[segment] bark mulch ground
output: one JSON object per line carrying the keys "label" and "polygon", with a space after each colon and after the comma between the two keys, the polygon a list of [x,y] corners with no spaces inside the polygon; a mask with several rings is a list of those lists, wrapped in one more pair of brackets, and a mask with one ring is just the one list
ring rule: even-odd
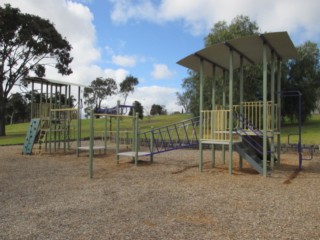
{"label": "bark mulch ground", "polygon": [[217,152],[217,166],[211,169],[210,151],[205,151],[205,163],[203,172],[199,173],[197,167],[198,152],[194,150],[179,150],[155,156],[153,165],[146,159],[140,162],[138,168],[127,158],[120,158],[120,165],[116,165],[114,155],[111,151],[107,156],[96,154],[94,161],[94,179],[88,179],[88,153],[83,153],[77,158],[75,154],[35,155],[21,155],[21,146],[0,147],[0,239],[156,239],[320,239],[320,156],[315,156],[313,160],[303,161],[303,171],[297,172],[297,153],[287,153],[283,155],[281,166],[276,168],[272,177],[263,178],[247,165],[240,172],[237,168],[238,156],[234,157],[234,174],[230,176],[227,168],[228,164],[221,164],[220,152]]}

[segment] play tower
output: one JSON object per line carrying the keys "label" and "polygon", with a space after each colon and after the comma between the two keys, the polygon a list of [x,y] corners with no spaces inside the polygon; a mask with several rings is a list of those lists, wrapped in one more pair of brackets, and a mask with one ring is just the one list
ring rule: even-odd
{"label": "play tower", "polygon": [[[240,38],[212,45],[196,52],[180,60],[178,64],[200,73],[200,124],[199,157],[199,171],[203,170],[203,156],[202,152],[203,144],[212,144],[212,162],[214,166],[216,145],[221,145],[223,162],[225,155],[225,149],[228,148],[229,154],[229,174],[232,174],[233,164],[233,150],[240,154],[240,169],[242,165],[242,159],[247,160],[251,165],[255,169],[264,176],[273,170],[275,159],[280,162],[280,143],[281,99],[281,62],[297,57],[297,52],[287,32],[274,32]],[[244,100],[244,89],[247,83],[244,74],[244,66],[253,64],[262,64],[262,100],[251,102]],[[205,76],[212,79],[212,109],[203,109],[203,89]],[[216,81],[223,81],[222,106],[216,104]],[[239,81],[239,99],[234,99],[234,81]],[[235,71],[239,72],[239,78],[235,79]],[[228,103],[226,98],[228,93]]]}
{"label": "play tower", "polygon": [[[32,154],[34,144],[37,144],[38,148],[36,152],[40,154],[43,150],[51,152],[56,151],[61,147],[65,153],[68,147],[69,149],[71,139],[76,138],[77,140],[77,146],[80,145],[81,123],[81,115],[80,92],[85,86],[80,84],[61,81],[45,78],[33,77],[29,77],[24,80],[30,84],[31,84],[31,122],[26,137],[22,152],[24,154]],[[77,106],[72,106],[71,95],[71,87],[77,87],[78,91]],[[34,93],[38,93],[38,99],[35,98],[36,94]]]}

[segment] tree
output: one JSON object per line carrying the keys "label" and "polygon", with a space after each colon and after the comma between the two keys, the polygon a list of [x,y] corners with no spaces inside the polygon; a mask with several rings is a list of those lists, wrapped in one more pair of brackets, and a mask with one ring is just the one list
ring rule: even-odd
{"label": "tree", "polygon": [[167,109],[166,111],[165,106],[161,105],[154,104],[151,106],[150,115],[154,116],[155,115],[166,115],[167,113]]}
{"label": "tree", "polygon": [[[299,90],[302,94],[302,104],[301,115],[302,121],[305,121],[317,107],[317,102],[320,98],[318,94],[320,87],[320,52],[318,48],[316,43],[308,41],[302,45],[297,47],[298,55],[298,59],[289,61],[287,65],[287,75],[282,84],[282,90]],[[282,111],[282,115],[288,117],[292,121],[298,118],[298,99],[289,98],[291,99],[284,98],[283,102]]]}
{"label": "tree", "polygon": [[[143,107],[139,101],[136,101],[133,103],[133,107],[135,111],[135,113],[139,113],[138,114],[139,119],[143,119],[144,116],[143,111],[144,113]],[[131,108],[129,112],[129,115],[132,116],[133,114],[133,109]]]}
{"label": "tree", "polygon": [[117,89],[117,85],[115,81],[111,78],[101,79],[103,78],[95,78],[97,79],[92,81],[89,88],[85,88],[84,91],[84,96],[85,100],[84,102],[87,106],[85,109],[86,114],[88,115],[90,110],[92,109],[101,108],[101,104],[103,100],[107,98],[109,96],[111,96],[116,93]]}
{"label": "tree", "polygon": [[255,35],[259,34],[259,28],[256,22],[255,21],[251,21],[249,17],[243,15],[239,15],[234,18],[231,22],[229,26],[227,25],[226,21],[221,21],[217,22],[211,30],[211,31],[205,38],[205,46],[208,46],[225,41],[245,36]]}
{"label": "tree", "polygon": [[15,84],[20,81],[26,87],[26,83],[22,80],[31,73],[41,77],[45,76],[46,67],[55,67],[61,75],[68,75],[72,73],[69,65],[72,61],[72,57],[70,56],[71,46],[57,31],[52,23],[35,15],[21,13],[18,8],[12,8],[8,3],[2,7],[0,6],[0,92],[0,136],[6,136],[5,126],[6,106],[12,89]]}
{"label": "tree", "polygon": [[[185,94],[181,94],[178,92],[176,92],[177,100],[177,104],[181,106],[182,106],[186,113],[188,113],[190,110],[190,96],[191,98],[190,94],[186,93]],[[182,111],[183,113],[183,110]]]}
{"label": "tree", "polygon": [[134,87],[139,83],[138,79],[130,75],[129,74],[120,84],[120,92],[124,97],[124,105],[125,105],[128,95],[134,91]]}
{"label": "tree", "polygon": [[[246,16],[241,15],[236,17],[235,17],[229,25],[224,21],[217,22],[206,37],[205,40],[205,46],[207,46],[236,38],[252,35],[259,34],[259,28],[256,22],[250,20],[250,18]],[[185,78],[182,85],[184,92],[180,95],[184,98],[189,99],[189,110],[193,115],[198,116],[199,114],[199,87],[200,80],[199,74],[193,71],[189,71],[189,77]],[[247,100],[253,100],[257,99],[257,93],[259,93],[261,84],[259,84],[261,77],[260,66],[246,66],[244,69],[244,74],[246,78],[246,86],[244,94],[244,98]],[[204,80],[204,109],[212,109],[211,95],[212,83],[211,79],[206,77]],[[223,78],[221,77],[217,79],[216,86],[216,104],[222,104]],[[239,85],[238,81],[234,81],[234,101],[239,100]],[[236,80],[238,77],[236,71],[233,76]]]}
{"label": "tree", "polygon": [[7,118],[7,123],[14,124],[12,123],[23,122],[28,118],[29,113],[27,105],[27,102],[25,98],[22,94],[18,93],[13,93],[9,98],[6,106]]}

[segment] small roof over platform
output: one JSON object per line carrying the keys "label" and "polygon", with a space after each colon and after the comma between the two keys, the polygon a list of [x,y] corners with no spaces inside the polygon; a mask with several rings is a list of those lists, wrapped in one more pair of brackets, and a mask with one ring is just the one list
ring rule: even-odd
{"label": "small roof over platform", "polygon": [[[204,74],[211,77],[213,73],[212,66],[216,66],[218,75],[222,74],[224,70],[229,71],[229,53],[231,48],[239,56],[243,56],[243,64],[246,65],[262,63],[263,59],[263,45],[267,44],[269,48],[274,52],[276,58],[283,61],[297,58],[297,51],[287,32],[276,32],[272,33],[268,33],[235,39],[212,45],[202,49],[186,57],[177,62],[178,64],[198,72],[200,72],[200,67],[201,65],[199,59],[204,59]],[[240,57],[234,57],[233,68],[236,69],[240,67]],[[271,62],[271,51],[267,51],[267,61]]]}
{"label": "small roof over platform", "polygon": [[55,86],[72,86],[85,87],[89,87],[83,84],[76,83],[63,81],[51,79],[38,77],[27,77],[23,79],[28,82],[32,82],[42,84],[40,83],[47,84]]}

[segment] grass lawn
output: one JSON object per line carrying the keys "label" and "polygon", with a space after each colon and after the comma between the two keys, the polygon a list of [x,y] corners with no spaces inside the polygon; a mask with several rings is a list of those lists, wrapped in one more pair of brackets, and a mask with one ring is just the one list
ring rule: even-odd
{"label": "grass lawn", "polygon": [[[140,120],[140,131],[143,132],[151,129],[151,127],[157,127],[164,126],[187,119],[193,116],[189,114],[177,114],[175,115],[167,115],[146,117],[142,120]],[[313,115],[311,119],[304,123],[302,127],[302,144],[320,144],[320,115]],[[6,125],[6,129],[7,137],[0,137],[0,145],[4,145],[23,144],[29,123],[22,123],[20,124]],[[288,139],[288,134],[294,132],[298,132],[298,124],[292,124],[286,123],[282,128],[281,143],[287,143]],[[132,129],[132,118],[123,117],[120,123],[120,130]],[[82,137],[89,137],[89,119],[82,119]],[[105,121],[104,119],[95,119],[95,131],[103,131],[104,127]],[[298,136],[293,136],[289,138],[291,143],[296,143],[298,139]],[[115,118],[113,118],[112,123],[112,129],[115,130],[116,124]],[[109,128],[109,120],[108,122],[108,130]],[[73,122],[76,124],[76,121]]]}
{"label": "grass lawn", "polygon": [[[156,116],[145,117],[144,119],[139,121],[140,131],[143,132],[151,129],[151,127],[157,127],[164,126],[187,119],[191,118],[193,116],[190,114],[176,114],[172,115],[168,115]],[[6,125],[6,130],[7,136],[4,137],[0,137],[0,145],[6,145],[23,144],[26,136],[26,132],[30,123],[22,123],[20,124]],[[82,125],[82,138],[86,138],[89,137],[90,123],[90,119],[83,119],[81,123]],[[123,117],[120,122],[120,130],[132,129],[132,118]],[[99,119],[95,119],[94,122],[95,131],[104,131],[105,121],[104,117]],[[116,129],[116,122],[115,118],[112,118],[112,130],[115,131]],[[109,129],[110,124],[109,119],[107,123]],[[74,120],[73,124],[76,124],[76,120]]]}

